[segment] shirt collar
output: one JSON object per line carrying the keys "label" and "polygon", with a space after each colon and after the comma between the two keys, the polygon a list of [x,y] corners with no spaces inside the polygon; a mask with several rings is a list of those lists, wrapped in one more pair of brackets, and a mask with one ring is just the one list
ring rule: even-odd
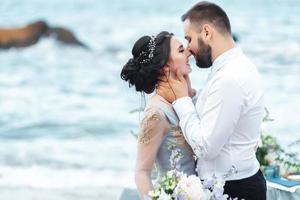
{"label": "shirt collar", "polygon": [[220,55],[216,58],[212,65],[210,74],[209,75],[208,80],[218,71],[230,60],[238,55],[240,55],[242,53],[242,49],[241,48],[236,46],[236,47],[230,49],[226,51]]}

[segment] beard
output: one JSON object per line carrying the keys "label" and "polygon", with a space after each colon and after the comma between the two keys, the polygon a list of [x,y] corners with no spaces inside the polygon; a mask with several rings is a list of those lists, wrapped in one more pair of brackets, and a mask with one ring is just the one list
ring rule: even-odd
{"label": "beard", "polygon": [[198,38],[198,51],[195,53],[193,53],[196,61],[196,65],[200,68],[208,68],[212,66],[212,60],[211,51],[211,47],[207,44],[205,44],[203,40],[200,38]]}

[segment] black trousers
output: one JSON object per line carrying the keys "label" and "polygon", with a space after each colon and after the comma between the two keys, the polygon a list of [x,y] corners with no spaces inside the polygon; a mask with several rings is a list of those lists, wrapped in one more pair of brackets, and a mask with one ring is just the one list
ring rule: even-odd
{"label": "black trousers", "polygon": [[266,185],[266,181],[261,171],[259,170],[256,174],[248,178],[243,179],[239,180],[226,181],[224,188],[224,194],[228,194],[230,198],[238,198],[238,200],[244,199],[247,200],[266,200],[266,189],[267,191]]}

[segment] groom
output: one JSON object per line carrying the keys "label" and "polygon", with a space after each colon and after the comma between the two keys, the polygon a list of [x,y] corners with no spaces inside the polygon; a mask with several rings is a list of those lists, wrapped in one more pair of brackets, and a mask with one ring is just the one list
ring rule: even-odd
{"label": "groom", "polygon": [[264,109],[263,93],[260,76],[254,64],[244,54],[240,48],[236,46],[232,38],[230,22],[224,10],[217,5],[209,2],[200,2],[195,5],[182,16],[185,37],[188,42],[187,48],[196,59],[196,63],[199,68],[212,68],[204,89],[192,99],[188,94],[188,88],[184,77],[177,73],[177,79],[169,79],[169,82],[158,88],[159,92],[167,94],[172,100],[175,94],[175,100],[172,104],[180,120],[180,125],[187,141],[193,149],[197,157],[197,169],[199,177],[203,180],[210,179],[214,176],[225,179],[224,193],[233,198],[252,200],[266,200],[266,182],[260,170],[260,166],[256,158],[256,146],[260,138],[260,126],[262,121]]}

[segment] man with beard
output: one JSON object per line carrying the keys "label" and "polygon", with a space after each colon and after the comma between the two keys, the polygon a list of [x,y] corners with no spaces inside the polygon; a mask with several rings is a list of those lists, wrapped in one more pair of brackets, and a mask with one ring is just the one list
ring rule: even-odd
{"label": "man with beard", "polygon": [[197,157],[197,171],[201,180],[210,179],[214,177],[225,179],[224,193],[233,198],[252,200],[266,200],[266,182],[260,170],[260,166],[255,154],[257,145],[260,138],[260,126],[262,121],[264,110],[263,93],[260,76],[255,66],[234,43],[231,32],[231,26],[225,11],[217,5],[209,2],[199,2],[182,16],[184,27],[185,37],[189,43],[187,47],[196,60],[197,66],[201,68],[211,68],[207,83],[201,92],[197,93],[193,100],[188,95],[186,79],[178,73],[176,79],[170,78],[165,84],[158,88],[159,92],[167,94],[172,99],[176,99],[172,104],[180,120],[180,125],[184,135]]}

